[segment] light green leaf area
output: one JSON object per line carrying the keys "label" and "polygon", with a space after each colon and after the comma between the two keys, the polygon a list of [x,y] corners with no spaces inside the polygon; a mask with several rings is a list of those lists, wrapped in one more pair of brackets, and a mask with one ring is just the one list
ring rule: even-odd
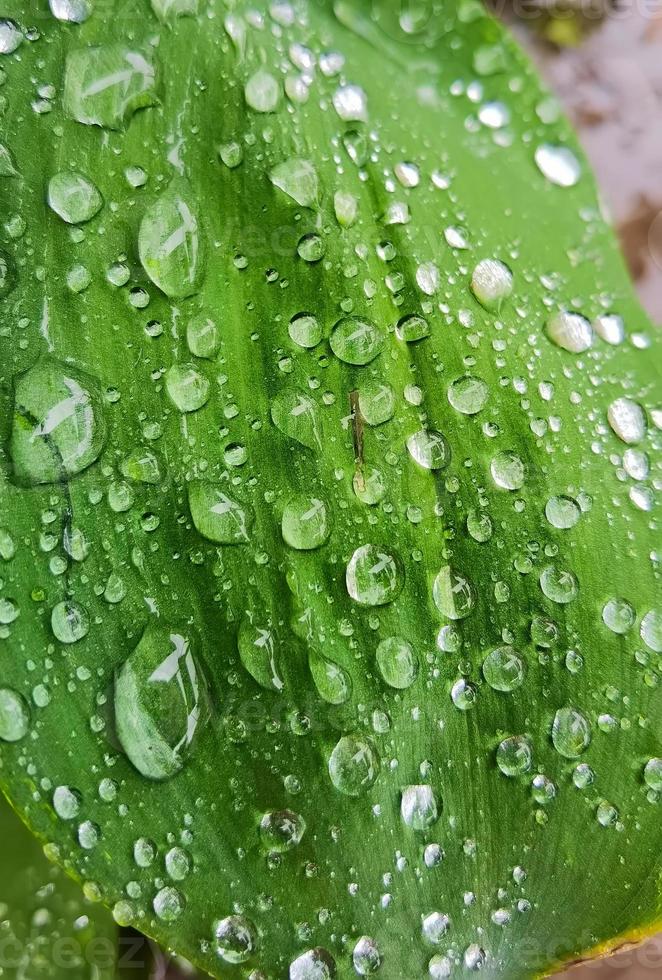
{"label": "light green leaf area", "polygon": [[2,879],[0,886],[0,968],[2,976],[10,979],[53,980],[66,977],[72,980],[112,980],[116,975],[117,951],[117,929],[109,913],[100,905],[95,905],[85,899],[79,886],[67,878],[61,870],[47,861],[40,844],[21,823],[3,797],[0,801],[0,814]]}
{"label": "light green leaf area", "polygon": [[[29,823],[83,882],[93,882],[115,914],[219,977],[321,980],[379,973],[388,980],[472,975],[520,980],[624,936],[642,936],[660,921],[662,853],[662,604],[660,578],[660,341],[634,297],[583,157],[557,108],[502,29],[473,2],[439,3],[428,18],[388,3],[222,3],[131,3],[73,11],[55,0],[34,34],[31,8],[15,0],[5,8],[3,139],[17,174],[2,182],[0,432],[1,784]],[[71,175],[73,196],[53,209],[48,196],[54,175]]]}

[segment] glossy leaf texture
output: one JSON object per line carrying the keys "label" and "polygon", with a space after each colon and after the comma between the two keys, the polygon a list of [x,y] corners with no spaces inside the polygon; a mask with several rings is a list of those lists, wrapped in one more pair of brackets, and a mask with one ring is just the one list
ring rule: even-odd
{"label": "glossy leaf texture", "polygon": [[309,980],[380,973],[387,978],[466,976],[525,979],[623,937],[643,935],[660,920],[662,754],[659,490],[661,425],[659,339],[637,305],[585,162],[559,110],[501,28],[474,2],[439,3],[428,14],[386,3],[155,1],[51,0],[49,7],[7,3],[0,33],[3,87],[2,398],[0,780],[12,801],[59,860],[128,922],[217,976]]}
{"label": "glossy leaf texture", "polygon": [[76,980],[110,980],[117,975],[118,957],[117,928],[106,909],[86,899],[77,884],[68,879],[64,872],[48,861],[39,843],[22,824],[3,798],[0,802],[0,827],[2,831],[2,884],[0,888],[0,965],[3,977],[18,978],[29,977],[33,980],[55,980],[66,977]]}

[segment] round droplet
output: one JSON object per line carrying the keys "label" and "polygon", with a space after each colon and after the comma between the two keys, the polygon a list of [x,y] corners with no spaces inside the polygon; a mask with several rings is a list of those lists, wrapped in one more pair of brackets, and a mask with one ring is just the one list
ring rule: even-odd
{"label": "round droplet", "polygon": [[576,577],[570,570],[554,565],[548,565],[542,572],[540,576],[540,586],[544,594],[552,601],[559,604],[568,604],[577,597],[579,589]]}
{"label": "round droplet", "polygon": [[470,375],[466,375],[454,381],[448,389],[448,400],[454,409],[464,415],[475,415],[483,409],[488,399],[489,391],[487,384],[481,379]]}
{"label": "round droplet", "polygon": [[220,347],[221,339],[219,330],[214,320],[206,314],[201,313],[192,317],[187,326],[187,344],[191,353],[195,356],[202,358],[211,359],[215,357]]}
{"label": "round droplet", "polygon": [[225,962],[236,964],[245,962],[255,950],[257,945],[257,930],[251,921],[240,915],[230,915],[214,923],[213,929],[216,952]]}
{"label": "round droplet", "polygon": [[179,917],[185,906],[185,900],[182,894],[175,888],[171,886],[166,886],[159,890],[153,900],[153,907],[158,918],[165,922],[173,922]]}
{"label": "round droplet", "polygon": [[552,741],[555,748],[563,757],[570,759],[578,758],[589,746],[591,739],[591,731],[589,721],[582,712],[571,706],[559,709],[556,713],[552,727]]}
{"label": "round droplet", "polygon": [[602,619],[606,626],[613,632],[620,635],[627,633],[634,625],[636,618],[636,614],[634,608],[626,599],[620,598],[611,598],[604,606],[602,612]]}
{"label": "round droplet", "polygon": [[380,950],[375,940],[367,936],[361,936],[355,944],[352,954],[353,965],[356,972],[359,976],[371,976],[379,971],[382,961]]}
{"label": "round droplet", "polygon": [[463,956],[463,960],[465,968],[471,971],[479,971],[484,967],[486,960],[486,952],[477,944],[472,944],[465,949]]}
{"label": "round droplet", "polygon": [[49,5],[51,12],[59,21],[79,24],[85,22],[90,15],[91,11],[88,0],[49,0]]}
{"label": "round droplet", "polygon": [[488,310],[498,310],[506,299],[511,295],[513,288],[513,276],[511,271],[505,264],[498,260],[491,258],[480,261],[473,271],[471,283],[472,292],[481,305]]}
{"label": "round droplet", "polygon": [[522,775],[530,770],[532,763],[532,751],[530,741],[524,736],[518,735],[509,737],[501,741],[497,748],[496,757],[497,765],[504,775],[511,777]]}
{"label": "round droplet", "polygon": [[23,41],[23,34],[16,22],[8,18],[0,18],[0,55],[13,53]]}
{"label": "round droplet", "polygon": [[650,759],[646,764],[644,768],[643,775],[644,780],[647,786],[655,792],[662,793],[662,758],[655,757]]}
{"label": "round droplet", "polygon": [[432,429],[422,429],[407,438],[407,448],[412,458],[423,468],[429,470],[439,470],[447,467],[450,461],[451,451],[448,442],[442,433]]}
{"label": "round droplet", "polygon": [[535,150],[535,162],[542,174],[553,184],[565,188],[573,186],[579,181],[581,174],[581,165],[573,152],[568,147],[544,143]]}
{"label": "round droplet", "polygon": [[311,263],[315,263],[321,260],[325,253],[325,244],[323,238],[319,235],[314,233],[310,233],[303,236],[299,241],[297,245],[297,254],[305,261]]}
{"label": "round droplet", "polygon": [[54,809],[57,815],[63,820],[71,820],[75,819],[81,809],[82,799],[80,792],[76,789],[66,785],[59,785],[54,791],[52,800]]}
{"label": "round droplet", "polygon": [[282,853],[295,848],[301,841],[306,829],[306,823],[302,816],[292,810],[281,810],[266,813],[263,817],[260,824],[260,834],[263,842],[270,852]]}
{"label": "round droplet", "polygon": [[364,468],[363,467],[356,470],[354,474],[352,483],[354,492],[359,500],[363,503],[369,506],[373,506],[377,504],[384,498],[386,491],[386,486],[384,481],[384,477],[381,471],[374,467]]}
{"label": "round droplet", "polygon": [[467,577],[452,566],[448,565],[441,569],[435,579],[433,586],[433,596],[436,606],[442,614],[452,620],[461,620],[470,614],[475,604],[475,592],[473,586]]}
{"label": "round droplet", "polygon": [[0,687],[0,739],[7,742],[18,742],[28,733],[30,721],[30,710],[26,701],[19,693],[8,687]]}
{"label": "round droplet", "polygon": [[432,787],[426,784],[408,786],[402,791],[401,802],[401,816],[404,823],[413,830],[420,831],[426,831],[438,821],[440,807],[436,795]]}
{"label": "round droplet", "polygon": [[288,332],[292,341],[302,348],[311,349],[318,345],[321,341],[323,336],[322,326],[313,314],[305,313],[300,313],[293,317],[290,321],[288,328]]}
{"label": "round droplet", "polygon": [[467,515],[467,529],[471,537],[476,541],[480,543],[485,543],[492,537],[493,531],[493,527],[492,522],[488,514],[471,509]]}
{"label": "round droplet", "polygon": [[340,738],[330,756],[328,766],[330,777],[333,784],[343,794],[354,797],[362,795],[373,785],[378,775],[380,766],[379,757],[375,748],[369,740],[360,735],[349,734]]}
{"label": "round droplet", "polygon": [[484,660],[482,669],[486,682],[495,690],[502,692],[510,692],[520,687],[524,679],[525,670],[523,661],[516,651],[511,646],[504,646],[491,651]]}
{"label": "round droplet", "polygon": [[328,538],[331,531],[328,509],[324,501],[317,497],[304,494],[299,494],[289,500],[285,506],[282,518],[282,533],[284,541],[291,547],[298,550],[313,550],[321,546]]}
{"label": "round droplet", "polygon": [[135,863],[138,867],[145,868],[149,867],[153,862],[157,852],[156,845],[150,840],[143,836],[135,841],[133,850]]}
{"label": "round droplet", "polygon": [[575,499],[566,495],[559,495],[549,499],[545,507],[545,514],[547,519],[552,526],[559,529],[570,529],[577,523],[581,515],[581,508]]}
{"label": "round droplet", "polygon": [[520,490],[524,484],[526,476],[526,468],[520,457],[512,451],[502,451],[493,458],[490,464],[490,469],[492,477],[497,486],[510,491]]}
{"label": "round droplet", "polygon": [[477,689],[472,683],[460,677],[453,685],[451,689],[451,698],[454,704],[459,710],[466,711],[474,707],[477,699]]}
{"label": "round droplet", "polygon": [[655,653],[662,653],[662,611],[655,609],[651,609],[642,619],[640,626],[640,635],[645,644]]}
{"label": "round droplet", "polygon": [[591,347],[593,339],[591,324],[584,316],[566,311],[561,311],[548,319],[545,329],[549,338],[554,344],[571,353],[582,353]]}
{"label": "round droplet", "polygon": [[610,802],[605,800],[601,800],[596,809],[596,820],[604,827],[609,827],[613,826],[617,823],[619,816],[618,809]]}
{"label": "round droplet", "polygon": [[94,183],[84,174],[74,171],[62,171],[55,174],[49,181],[47,195],[49,207],[66,222],[70,224],[78,224],[87,222],[98,213],[103,203],[102,197]]}
{"label": "round droplet", "polygon": [[368,382],[359,389],[359,409],[362,417],[367,424],[373,426],[378,426],[391,419],[395,411],[395,393],[391,385],[378,381]]}
{"label": "round droplet", "polygon": [[249,541],[254,519],[254,512],[250,506],[228,496],[223,488],[207,481],[195,480],[188,484],[188,498],[191,515],[196,530],[204,537],[213,542],[220,544],[242,544]]}
{"label": "round droplet", "polygon": [[421,926],[422,935],[425,940],[432,945],[440,945],[444,938],[450,927],[450,919],[448,915],[435,911],[424,916]]}
{"label": "round droplet", "polygon": [[205,376],[197,370],[193,364],[173,364],[165,374],[165,382],[166,390],[172,402],[181,413],[188,413],[196,411],[203,407],[209,398],[210,386],[209,382]]}
{"label": "round droplet", "polygon": [[401,318],[396,325],[396,335],[398,339],[407,343],[413,343],[426,338],[430,333],[430,328],[428,323],[421,315],[411,314]]}
{"label": "round droplet", "polygon": [[89,615],[84,607],[70,599],[57,604],[52,611],[51,618],[51,625],[54,635],[61,643],[72,644],[82,639],[87,635],[90,625]]}
{"label": "round droplet", "polygon": [[619,439],[629,445],[637,444],[644,439],[647,429],[647,424],[645,412],[637,402],[625,397],[621,397],[616,399],[609,405],[607,415],[610,426]]}
{"label": "round droplet", "polygon": [[594,781],[594,771],[585,763],[581,763],[574,768],[573,775],[573,782],[576,788],[580,789],[584,789],[590,786]]}
{"label": "round droplet", "polygon": [[404,570],[398,556],[385,548],[368,544],[360,547],[355,550],[347,566],[346,573],[346,584],[348,593],[353,600],[364,606],[380,606],[391,602],[401,593],[404,583]]}
{"label": "round droplet", "polygon": [[245,85],[244,92],[246,101],[250,108],[262,113],[270,113],[275,111],[281,99],[281,87],[277,79],[270,73],[263,69],[258,69],[248,80]]}
{"label": "round droplet", "polygon": [[344,363],[359,366],[365,365],[372,361],[382,350],[386,341],[386,333],[372,321],[364,317],[348,316],[338,321],[333,328],[330,339],[330,345],[333,352]]}
{"label": "round droplet", "polygon": [[596,333],[606,342],[615,346],[623,342],[625,338],[625,326],[622,316],[615,314],[606,314],[597,317],[593,323],[593,327]]}
{"label": "round droplet", "polygon": [[101,835],[100,828],[93,821],[87,820],[81,823],[77,829],[77,836],[80,846],[85,850],[93,850],[97,845]]}
{"label": "round droplet", "polygon": [[367,97],[365,92],[360,86],[352,84],[346,84],[338,87],[333,95],[333,105],[340,119],[347,122],[353,121],[358,122],[367,120]]}
{"label": "round droplet", "polygon": [[418,672],[418,663],[415,652],[411,644],[401,636],[392,636],[381,641],[377,647],[376,658],[380,672],[385,682],[390,686],[397,689],[405,689],[411,686],[416,679]]}
{"label": "round droplet", "polygon": [[165,862],[166,870],[170,878],[176,881],[182,881],[187,877],[191,869],[191,864],[189,856],[183,848],[175,846],[168,851],[165,856]]}
{"label": "round droplet", "polygon": [[445,980],[451,976],[453,971],[453,963],[449,957],[445,955],[437,954],[430,959],[428,965],[428,974],[432,980]]}

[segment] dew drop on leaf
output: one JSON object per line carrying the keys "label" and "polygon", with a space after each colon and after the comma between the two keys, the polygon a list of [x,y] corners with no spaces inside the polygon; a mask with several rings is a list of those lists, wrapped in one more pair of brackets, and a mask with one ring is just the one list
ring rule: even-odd
{"label": "dew drop on leaf", "polygon": [[130,49],[118,43],[104,46],[80,48],[69,52],[66,60],[63,103],[66,114],[81,123],[120,130],[138,109],[156,104],[156,66],[145,51]]}
{"label": "dew drop on leaf", "polygon": [[331,349],[338,359],[348,364],[359,366],[365,365],[375,359],[382,350],[386,341],[386,334],[372,321],[364,317],[348,316],[338,321],[335,325],[331,334],[330,341]]}
{"label": "dew drop on leaf", "polygon": [[619,439],[629,445],[633,445],[642,441],[646,434],[647,427],[646,416],[643,409],[637,402],[625,397],[621,397],[616,399],[609,405],[607,415],[610,426]]}
{"label": "dew drop on leaf", "polygon": [[245,84],[244,93],[247,105],[254,110],[261,113],[272,113],[277,109],[281,99],[282,91],[278,80],[269,72],[261,68],[252,75]]}
{"label": "dew drop on leaf", "polygon": [[374,939],[364,935],[357,940],[352,953],[352,962],[357,975],[362,976],[371,976],[379,971],[382,963],[382,957],[378,946]]}
{"label": "dew drop on leaf", "polygon": [[552,342],[559,347],[571,353],[577,354],[585,351],[591,347],[593,340],[593,334],[590,322],[580,314],[565,311],[561,311],[548,319],[545,327],[547,335]]}
{"label": "dew drop on leaf", "polygon": [[439,470],[447,467],[450,461],[451,453],[450,445],[442,433],[432,429],[421,429],[407,438],[407,448],[412,458],[423,468],[429,470]]}
{"label": "dew drop on leaf", "polygon": [[229,496],[222,487],[204,480],[194,480],[188,484],[188,497],[192,520],[197,531],[205,538],[218,544],[242,544],[249,541],[254,518],[252,507]]}
{"label": "dew drop on leaf", "polygon": [[380,606],[392,602],[400,593],[404,585],[404,571],[400,558],[390,550],[376,545],[366,544],[356,549],[347,565],[346,574],[346,582],[347,590],[351,598],[361,606]]}
{"label": "dew drop on leaf", "polygon": [[144,214],[139,228],[138,243],[139,256],[146,273],[155,285],[169,298],[185,298],[198,291],[203,269],[202,243],[194,196],[189,184],[184,178],[175,177]]}
{"label": "dew drop on leaf", "polygon": [[373,785],[378,775],[380,766],[379,758],[377,751],[372,742],[360,735],[350,734],[340,738],[330,756],[328,765],[330,778],[334,786],[343,794],[354,797],[362,795]]}
{"label": "dew drop on leaf", "polygon": [[209,398],[210,386],[208,379],[193,364],[187,363],[182,364],[176,363],[169,368],[165,375],[165,387],[171,401],[180,412],[185,413],[197,411],[205,405]]}
{"label": "dew drop on leaf", "polygon": [[18,692],[8,687],[0,687],[0,739],[7,742],[16,742],[24,738],[29,729],[30,721],[30,710],[26,701]]}
{"label": "dew drop on leaf", "polygon": [[402,792],[401,799],[401,816],[405,825],[416,831],[426,831],[438,821],[440,806],[436,795],[432,787],[426,784],[419,784],[405,787]]}
{"label": "dew drop on leaf", "polygon": [[300,550],[312,550],[321,546],[328,539],[331,529],[327,504],[322,499],[304,494],[300,494],[290,499],[285,506],[282,519],[282,532],[284,541],[291,547]]}
{"label": "dew drop on leaf", "polygon": [[469,374],[455,380],[448,389],[448,400],[452,407],[461,414],[468,415],[475,415],[483,409],[489,396],[488,385],[481,379]]}
{"label": "dew drop on leaf", "polygon": [[405,689],[411,686],[416,679],[418,672],[418,663],[414,649],[408,641],[400,636],[390,636],[379,642],[376,652],[376,660],[382,677],[387,685],[396,689]]}
{"label": "dew drop on leaf", "polygon": [[52,801],[55,812],[61,819],[67,821],[75,819],[79,813],[82,803],[82,797],[79,790],[66,785],[60,785],[55,788],[53,794]]}
{"label": "dew drop on leaf", "polygon": [[545,143],[540,145],[535,152],[535,161],[542,174],[552,183],[561,187],[572,187],[579,181],[581,174],[581,166],[573,151],[567,147]]}
{"label": "dew drop on leaf", "polygon": [[62,22],[80,24],[86,21],[90,15],[91,11],[89,0],[49,0],[49,5],[51,12],[56,19]]}
{"label": "dew drop on leaf", "polygon": [[513,777],[521,775],[529,771],[532,764],[532,751],[530,742],[525,736],[517,735],[508,737],[499,743],[496,753],[496,762],[501,772],[508,777]]}
{"label": "dew drop on leaf", "polygon": [[552,741],[557,752],[565,758],[572,759],[578,758],[589,746],[591,739],[591,731],[589,722],[585,715],[576,708],[570,706],[559,709],[556,713],[552,727]]}
{"label": "dew drop on leaf", "polygon": [[513,287],[513,275],[509,268],[503,263],[496,259],[485,259],[478,263],[472,274],[471,289],[478,302],[486,309],[492,311],[498,311],[505,300],[511,295]]}
{"label": "dew drop on leaf", "polygon": [[56,639],[65,644],[73,644],[84,638],[89,631],[90,621],[88,612],[81,604],[71,600],[63,600],[53,608],[51,616],[51,626]]}
{"label": "dew drop on leaf", "polygon": [[213,927],[215,948],[219,957],[227,963],[236,964],[245,962],[257,948],[257,930],[251,921],[241,915],[230,915],[216,922]]}
{"label": "dew drop on leaf", "polygon": [[23,40],[23,34],[16,22],[8,18],[0,18],[0,55],[12,54],[19,47]]}
{"label": "dew drop on leaf", "polygon": [[194,356],[207,359],[213,359],[219,351],[221,341],[220,332],[214,320],[203,312],[193,316],[187,326],[186,338],[189,350]]}
{"label": "dew drop on leaf", "polygon": [[313,208],[317,205],[319,192],[319,179],[314,165],[310,160],[293,157],[278,164],[270,172],[269,177],[273,185],[278,188],[294,201],[302,207]]}
{"label": "dew drop on leaf", "polygon": [[572,601],[577,597],[579,589],[576,577],[570,570],[554,565],[548,565],[542,571],[540,577],[540,586],[544,594],[552,601],[559,604],[566,604]]}
{"label": "dew drop on leaf", "polygon": [[438,573],[433,584],[433,596],[435,604],[442,615],[452,620],[459,620],[468,616],[473,610],[475,603],[475,591],[472,584],[466,576],[451,565],[445,565]]}
{"label": "dew drop on leaf", "polygon": [[525,672],[524,663],[520,655],[511,647],[507,646],[497,648],[489,653],[483,662],[483,675],[486,681],[492,689],[502,692],[510,692],[520,687],[523,682]]}
{"label": "dew drop on leaf", "polygon": [[290,851],[300,843],[306,830],[306,823],[301,815],[291,810],[279,810],[266,813],[260,823],[260,836],[263,843],[270,852],[280,853]]}
{"label": "dew drop on leaf", "polygon": [[240,624],[237,641],[238,650],[242,664],[254,680],[264,689],[280,691],[284,688],[279,662],[281,657],[281,639],[268,618],[261,620],[247,614]]}
{"label": "dew drop on leaf", "polygon": [[103,203],[102,197],[95,184],[85,175],[76,171],[60,171],[52,176],[48,185],[47,199],[51,209],[69,224],[79,224],[89,221],[100,209]]}
{"label": "dew drop on leaf", "polygon": [[621,635],[626,634],[634,625],[636,618],[636,614],[634,608],[626,599],[620,598],[612,598],[605,603],[602,612],[602,618],[605,625],[614,633]]}
{"label": "dew drop on leaf", "polygon": [[549,498],[545,506],[545,515],[550,524],[557,529],[568,529],[573,527],[577,523],[581,516],[581,508],[575,499],[565,494]]}

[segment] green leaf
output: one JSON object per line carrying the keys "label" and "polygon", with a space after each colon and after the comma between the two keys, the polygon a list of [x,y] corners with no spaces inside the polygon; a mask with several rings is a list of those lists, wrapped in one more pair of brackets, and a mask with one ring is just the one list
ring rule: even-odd
{"label": "green leaf", "polygon": [[100,905],[94,905],[85,899],[78,885],[67,878],[61,870],[46,860],[40,844],[20,822],[3,797],[0,801],[0,828],[2,835],[2,883],[0,887],[0,916],[1,922],[0,953],[3,977],[42,980],[68,977],[72,980],[112,980],[116,975],[117,951],[117,929],[108,912]]}
{"label": "green leaf", "polygon": [[662,692],[659,521],[661,414],[659,339],[637,304],[582,155],[558,109],[503,30],[472,0],[413,9],[387,3],[199,3],[102,5],[57,3],[25,41],[32,8],[13,0],[0,27],[7,108],[3,138],[21,179],[2,181],[1,314],[0,642],[4,649],[0,707],[0,782],[27,821],[78,878],[92,884],[122,924],[132,924],[216,976],[303,980],[371,974],[395,978],[483,975],[518,980],[655,928],[661,913]]}

